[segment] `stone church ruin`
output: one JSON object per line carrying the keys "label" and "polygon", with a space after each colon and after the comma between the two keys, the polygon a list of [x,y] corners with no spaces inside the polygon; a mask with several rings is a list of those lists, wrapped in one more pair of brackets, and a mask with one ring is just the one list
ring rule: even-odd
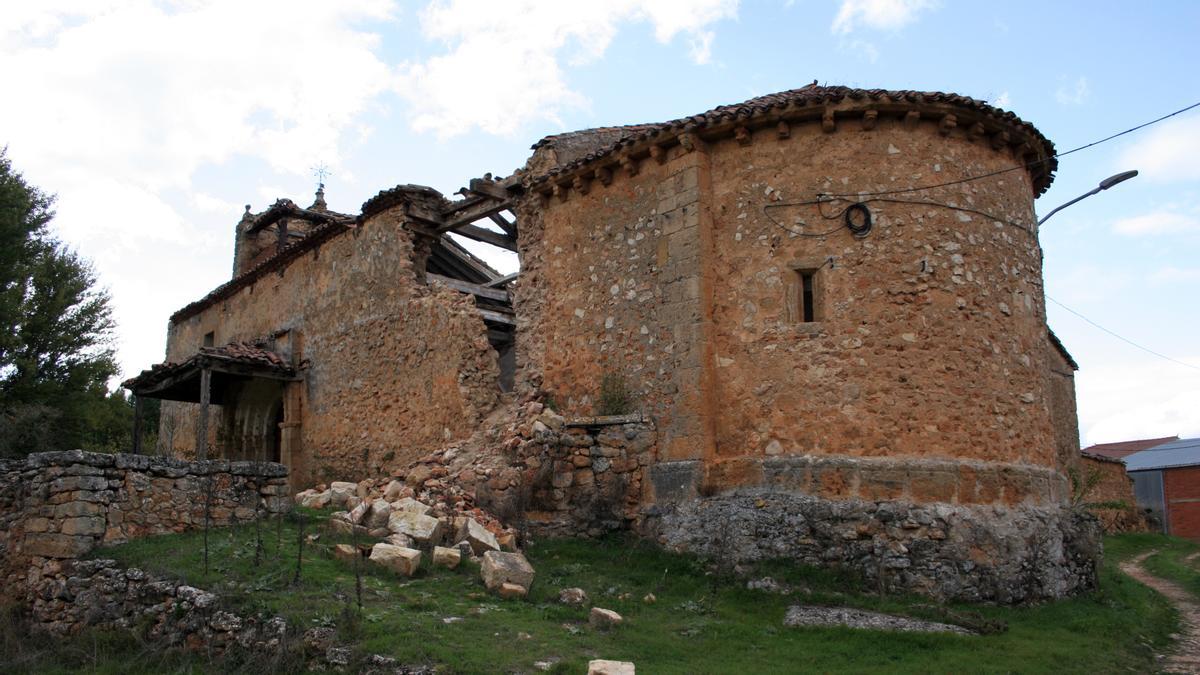
{"label": "stone church ruin", "polygon": [[[284,199],[236,224],[233,279],[171,316],[165,362],[124,383],[139,398],[163,398],[158,454],[283,462],[294,492],[322,481],[398,477],[417,488],[457,488],[533,533],[592,534],[629,527],[666,545],[736,561],[777,557],[852,568],[881,588],[915,590],[949,598],[1011,602],[1063,595],[1093,586],[1100,544],[1094,522],[1070,507],[1066,471],[1078,451],[1072,359],[1047,328],[1034,201],[1050,185],[1056,166],[1053,144],[1017,116],[966,97],[938,93],[821,87],[815,84],[664,123],[594,129],[539,140],[525,166],[506,178],[477,178],[452,198],[418,185],[398,185],[366,201],[357,215],[332,212],[320,192],[309,208]],[[504,277],[455,242],[450,233],[519,253],[520,273]]]}

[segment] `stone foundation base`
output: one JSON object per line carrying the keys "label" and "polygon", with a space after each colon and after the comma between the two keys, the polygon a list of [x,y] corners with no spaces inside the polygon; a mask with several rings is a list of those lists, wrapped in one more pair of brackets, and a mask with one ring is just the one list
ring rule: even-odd
{"label": "stone foundation base", "polygon": [[671,550],[685,550],[735,563],[786,557],[803,564],[847,568],[861,574],[867,586],[893,592],[917,592],[944,599],[1014,603],[1061,597],[1094,588],[1102,549],[1101,532],[1095,517],[1062,507],[950,505],[855,500],[833,501],[811,496],[744,488],[731,493],[650,506],[643,511],[642,531]]}

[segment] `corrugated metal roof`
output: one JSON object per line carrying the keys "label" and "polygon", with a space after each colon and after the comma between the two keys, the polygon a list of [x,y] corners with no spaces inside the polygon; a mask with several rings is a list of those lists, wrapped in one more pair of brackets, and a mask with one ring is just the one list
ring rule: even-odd
{"label": "corrugated metal roof", "polygon": [[1188,438],[1165,443],[1146,450],[1129,455],[1124,458],[1127,471],[1153,470],[1177,467],[1200,465],[1200,438]]}

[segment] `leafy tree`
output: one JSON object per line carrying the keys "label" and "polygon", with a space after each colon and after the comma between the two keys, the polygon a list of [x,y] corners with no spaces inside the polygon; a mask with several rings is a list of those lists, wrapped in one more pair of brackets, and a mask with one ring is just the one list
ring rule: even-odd
{"label": "leafy tree", "polygon": [[[108,293],[97,287],[95,273],[87,262],[48,234],[47,226],[53,217],[53,198],[28,183],[13,169],[5,148],[0,150],[0,455],[21,455],[29,452],[95,445],[105,434],[92,426],[114,410],[105,383],[117,374],[112,343],[114,326]],[[110,418],[100,426],[114,427]],[[120,401],[127,410],[129,406],[121,395]]]}

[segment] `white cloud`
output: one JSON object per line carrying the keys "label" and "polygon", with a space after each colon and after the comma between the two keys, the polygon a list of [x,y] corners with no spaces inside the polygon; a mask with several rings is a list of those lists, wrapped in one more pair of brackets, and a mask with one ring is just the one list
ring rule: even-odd
{"label": "white cloud", "polygon": [[[222,161],[238,153],[260,156],[282,171],[305,172],[315,156],[335,163],[339,136],[369,100],[387,87],[388,69],[372,52],[378,38],[350,27],[359,18],[387,19],[388,3],[372,0],[333,3],[243,2],[233,0],[181,3],[168,10],[160,3],[131,1],[45,5],[18,18],[3,38],[0,66],[10,91],[38,92],[20,104],[0,107],[0,128],[21,132],[10,139],[14,155],[26,166],[73,167],[82,181],[99,169],[153,188],[186,185],[192,171],[202,163]],[[58,190],[74,187],[55,180]],[[281,30],[280,17],[286,17],[287,29]]]}
{"label": "white cloud", "polygon": [[1148,131],[1144,137],[1139,138],[1120,155],[1118,164],[1122,167],[1133,167],[1138,169],[1144,178],[1159,181],[1200,181],[1200,114],[1193,113],[1188,116],[1167,120]]}
{"label": "white cloud", "polygon": [[[1178,434],[1184,437],[1200,436],[1200,378],[1200,373],[1184,366],[1164,361],[1147,362],[1082,368],[1078,373],[1080,423],[1085,445],[1134,439],[1160,437]],[[1200,358],[1194,356],[1179,360],[1200,367]]]}
{"label": "white cloud", "polygon": [[843,0],[831,27],[832,32],[836,34],[847,34],[853,31],[858,24],[877,30],[897,30],[913,22],[920,11],[935,8],[938,4],[933,0]]}
{"label": "white cloud", "polygon": [[992,105],[1002,108],[1009,108],[1011,104],[1010,92],[1004,91],[992,101]]}
{"label": "white cloud", "polygon": [[1168,210],[1161,210],[1116,221],[1113,226],[1113,231],[1122,235],[1135,236],[1200,232],[1200,217]]}
{"label": "white cloud", "polygon": [[696,63],[706,63],[710,57],[713,35],[709,25],[736,15],[738,0],[616,0],[594,3],[565,3],[554,0],[524,0],[510,4],[487,0],[444,0],[433,2],[421,12],[422,33],[428,38],[448,44],[448,52],[424,61],[401,64],[395,88],[412,106],[411,124],[417,131],[433,131],[445,138],[478,129],[493,134],[512,134],[523,124],[536,119],[558,122],[561,110],[586,106],[586,99],[568,86],[560,60],[572,65],[588,64],[603,55],[622,23],[643,21],[651,24],[658,42],[667,43],[682,33],[689,41],[689,54]]}
{"label": "white cloud", "polygon": [[161,351],[164,318],[186,298],[197,298],[227,275],[232,230],[243,208],[197,189],[192,183],[199,168],[251,156],[286,174],[306,176],[316,159],[337,166],[339,140],[359,134],[357,118],[390,83],[391,69],[375,55],[379,37],[356,26],[358,21],[386,22],[393,12],[390,0],[319,2],[212,0],[48,0],[35,3],[7,3],[0,27],[0,71],[5,75],[5,91],[24,93],[0,108],[0,144],[9,144],[9,157],[33,184],[59,194],[54,232],[95,264],[102,284],[111,288],[121,339],[118,356],[127,373],[152,361]]}
{"label": "white cloud", "polygon": [[1089,84],[1087,78],[1081,76],[1073,83],[1060,85],[1055,94],[1056,99],[1060,104],[1067,105],[1080,105],[1086,101],[1090,94]]}

